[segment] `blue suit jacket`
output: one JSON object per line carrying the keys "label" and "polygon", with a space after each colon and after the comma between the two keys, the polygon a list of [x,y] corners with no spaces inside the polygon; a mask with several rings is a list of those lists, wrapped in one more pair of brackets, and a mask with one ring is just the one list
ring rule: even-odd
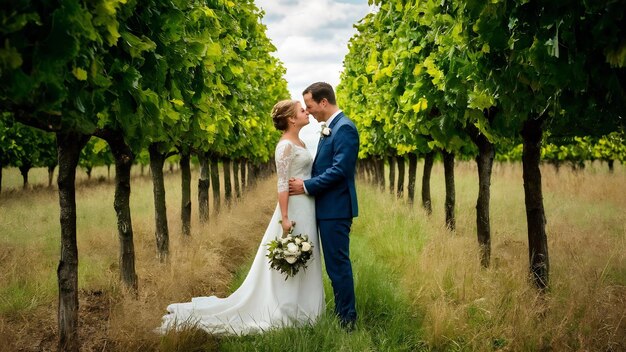
{"label": "blue suit jacket", "polygon": [[355,125],[342,111],[333,120],[329,127],[331,131],[330,136],[324,136],[319,142],[317,152],[312,168],[312,178],[304,181],[307,192],[315,197],[316,209],[316,217],[321,220],[352,218],[358,216],[358,208],[355,184],[355,170],[359,147],[359,136]]}

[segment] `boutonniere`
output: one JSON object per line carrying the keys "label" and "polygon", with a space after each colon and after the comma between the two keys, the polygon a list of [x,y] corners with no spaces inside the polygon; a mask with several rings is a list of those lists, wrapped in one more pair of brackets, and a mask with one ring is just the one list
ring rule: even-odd
{"label": "boutonniere", "polygon": [[321,122],[321,128],[320,133],[322,138],[329,136],[331,133],[331,129],[327,126],[325,122]]}

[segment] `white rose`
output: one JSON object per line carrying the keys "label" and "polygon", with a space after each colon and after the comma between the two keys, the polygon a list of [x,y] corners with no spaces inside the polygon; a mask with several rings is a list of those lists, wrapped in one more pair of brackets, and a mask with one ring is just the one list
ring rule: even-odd
{"label": "white rose", "polygon": [[285,259],[289,264],[293,264],[297,261],[297,257],[293,256],[289,256],[285,257]]}
{"label": "white rose", "polygon": [[331,132],[331,129],[327,126],[325,122],[323,122],[320,124],[321,128],[320,132],[322,137],[329,136]]}
{"label": "white rose", "polygon": [[311,250],[311,244],[307,242],[302,242],[302,250],[303,252],[307,252]]}
{"label": "white rose", "polygon": [[298,244],[302,243],[302,240],[299,238],[295,238],[295,244],[300,245]]}
{"label": "white rose", "polygon": [[287,252],[292,253],[297,253],[298,251],[298,247],[297,245],[293,243],[289,243],[287,246]]}

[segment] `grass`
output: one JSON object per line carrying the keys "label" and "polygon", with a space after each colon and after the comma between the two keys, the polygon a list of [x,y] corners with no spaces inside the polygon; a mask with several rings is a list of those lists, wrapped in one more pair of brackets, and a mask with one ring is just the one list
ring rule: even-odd
{"label": "grass", "polygon": [[[152,333],[170,302],[182,302],[199,295],[228,295],[242,281],[275,205],[274,180],[263,181],[230,209],[214,215],[208,225],[198,224],[194,193],[192,239],[186,240],[181,237],[179,176],[176,172],[165,175],[170,229],[171,265],[160,265],[155,254],[151,180],[135,175],[131,200],[140,291],[136,299],[124,292],[117,280],[117,234],[112,206],[113,185],[104,178],[87,181],[80,175],[78,194],[78,226],[81,335],[85,351],[487,351],[587,350],[617,351],[626,349],[626,196],[625,166],[618,165],[613,175],[596,163],[579,172],[542,168],[551,268],[551,291],[539,295],[528,280],[528,258],[521,164],[496,164],[491,188],[492,267],[481,269],[475,231],[475,207],[477,184],[475,164],[459,162],[456,169],[457,229],[453,234],[444,228],[444,187],[442,166],[436,163],[432,177],[433,213],[429,218],[418,205],[410,206],[406,198],[398,199],[359,180],[360,215],[353,224],[351,251],[354,267],[359,318],[356,331],[347,335],[332,316],[332,292],[326,277],[327,314],[313,327],[274,331],[261,335],[215,338],[195,329],[162,337]],[[9,189],[4,182],[12,171],[5,170],[0,205],[0,341],[11,341],[0,350],[55,350],[56,328],[56,274],[59,230],[56,192],[37,185],[34,190]],[[94,171],[106,174],[106,168]]]}

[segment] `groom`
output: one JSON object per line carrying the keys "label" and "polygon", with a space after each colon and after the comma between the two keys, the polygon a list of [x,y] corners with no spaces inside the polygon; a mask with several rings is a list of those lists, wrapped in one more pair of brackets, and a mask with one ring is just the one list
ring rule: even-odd
{"label": "groom", "polygon": [[332,86],[323,82],[317,82],[304,89],[303,96],[307,111],[326,126],[322,128],[321,135],[312,169],[312,178],[305,181],[298,179],[290,179],[290,195],[306,193],[315,197],[316,214],[326,269],[332,283],[335,301],[335,312],[338,316],[343,327],[349,330],[353,330],[357,315],[355,305],[354,283],[351,262],[349,256],[349,235],[353,217],[358,216],[358,209],[355,185],[355,166],[359,149],[359,135],[353,122],[338,108]]}

